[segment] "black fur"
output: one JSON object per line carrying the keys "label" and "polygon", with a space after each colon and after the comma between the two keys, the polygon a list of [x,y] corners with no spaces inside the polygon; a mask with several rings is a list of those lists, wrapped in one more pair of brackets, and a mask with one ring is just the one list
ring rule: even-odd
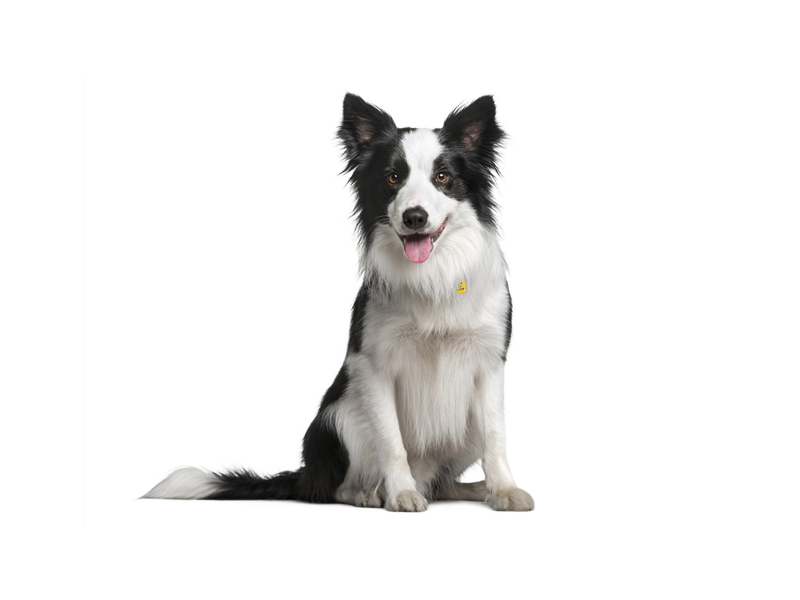
{"label": "black fur", "polygon": [[211,500],[251,500],[266,499],[287,500],[296,498],[295,490],[299,476],[299,471],[292,472],[288,471],[280,473],[269,478],[264,478],[247,469],[240,469],[227,473],[214,473],[218,481],[218,491],[205,498]]}
{"label": "black fur", "polygon": [[370,289],[366,283],[362,285],[352,308],[351,320],[347,353],[358,353],[361,351],[363,328],[366,308],[370,295]]}
{"label": "black fur", "polygon": [[506,314],[505,329],[506,329],[505,336],[505,342],[502,359],[505,363],[507,359],[508,348],[509,348],[512,335],[512,321],[513,305],[507,281],[506,283],[506,287],[508,295],[508,305]]}

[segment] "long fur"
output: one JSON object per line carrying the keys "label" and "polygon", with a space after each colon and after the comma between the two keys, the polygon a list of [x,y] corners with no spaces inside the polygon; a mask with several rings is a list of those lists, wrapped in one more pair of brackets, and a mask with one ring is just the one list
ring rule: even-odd
{"label": "long fur", "polygon": [[[355,199],[363,283],[352,308],[350,332],[345,360],[303,439],[303,464],[299,469],[264,478],[246,470],[215,474],[195,468],[178,469],[146,494],[146,498],[225,499],[289,499],[323,503],[336,502],[414,512],[425,510],[428,502],[437,499],[488,501],[496,510],[532,510],[534,500],[514,483],[506,458],[503,416],[503,371],[511,336],[511,300],[506,280],[506,265],[497,241],[495,202],[491,194],[504,134],[496,122],[494,100],[488,95],[453,111],[439,130],[398,128],[389,114],[352,94],[345,95],[342,122],[338,132]],[[486,480],[468,484],[457,481],[463,471],[480,459]]]}

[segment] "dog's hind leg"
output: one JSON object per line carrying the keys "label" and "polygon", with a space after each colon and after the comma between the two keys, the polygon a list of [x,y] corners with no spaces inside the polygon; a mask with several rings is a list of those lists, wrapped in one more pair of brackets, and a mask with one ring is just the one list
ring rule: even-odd
{"label": "dog's hind leg", "polygon": [[337,490],[336,497],[337,502],[353,505],[357,507],[374,508],[380,508],[384,506],[386,496],[383,484],[382,483],[376,487],[350,486],[342,486]]}
{"label": "dog's hind leg", "polygon": [[464,483],[456,481],[450,481],[441,484],[436,492],[436,500],[455,500],[485,502],[489,497],[489,492],[484,481],[468,483]]}
{"label": "dog's hind leg", "polygon": [[386,498],[385,488],[382,482],[377,487],[365,487],[357,490],[355,496],[356,506],[371,508],[379,508],[384,507]]}

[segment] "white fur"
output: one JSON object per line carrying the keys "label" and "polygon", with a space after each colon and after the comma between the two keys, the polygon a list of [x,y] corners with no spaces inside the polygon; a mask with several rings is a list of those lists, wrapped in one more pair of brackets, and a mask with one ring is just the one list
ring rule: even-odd
{"label": "white fur", "polygon": [[213,474],[194,467],[184,467],[173,472],[141,498],[178,499],[198,499],[206,497],[215,492],[217,479]]}

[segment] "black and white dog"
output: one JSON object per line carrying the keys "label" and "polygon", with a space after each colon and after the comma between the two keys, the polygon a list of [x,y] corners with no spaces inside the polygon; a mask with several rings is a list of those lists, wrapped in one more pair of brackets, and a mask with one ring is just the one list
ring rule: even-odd
{"label": "black and white dog", "polygon": [[[503,409],[505,361],[511,335],[512,306],[505,275],[506,265],[498,244],[492,188],[497,169],[496,155],[505,135],[496,123],[494,100],[488,95],[450,113],[441,129],[398,128],[388,114],[351,93],[344,98],[342,123],[338,131],[356,197],[356,213],[361,243],[361,268],[364,280],[353,307],[346,359],[303,439],[303,464],[298,470],[264,478],[245,470],[219,474],[188,467],[175,471],[144,496],[150,498],[217,499],[291,499],[323,503],[337,502],[396,511],[424,511],[430,499],[488,501],[495,510],[532,511],[532,496],[515,485],[506,458]],[[459,475],[480,458],[486,481],[459,483]]]}

